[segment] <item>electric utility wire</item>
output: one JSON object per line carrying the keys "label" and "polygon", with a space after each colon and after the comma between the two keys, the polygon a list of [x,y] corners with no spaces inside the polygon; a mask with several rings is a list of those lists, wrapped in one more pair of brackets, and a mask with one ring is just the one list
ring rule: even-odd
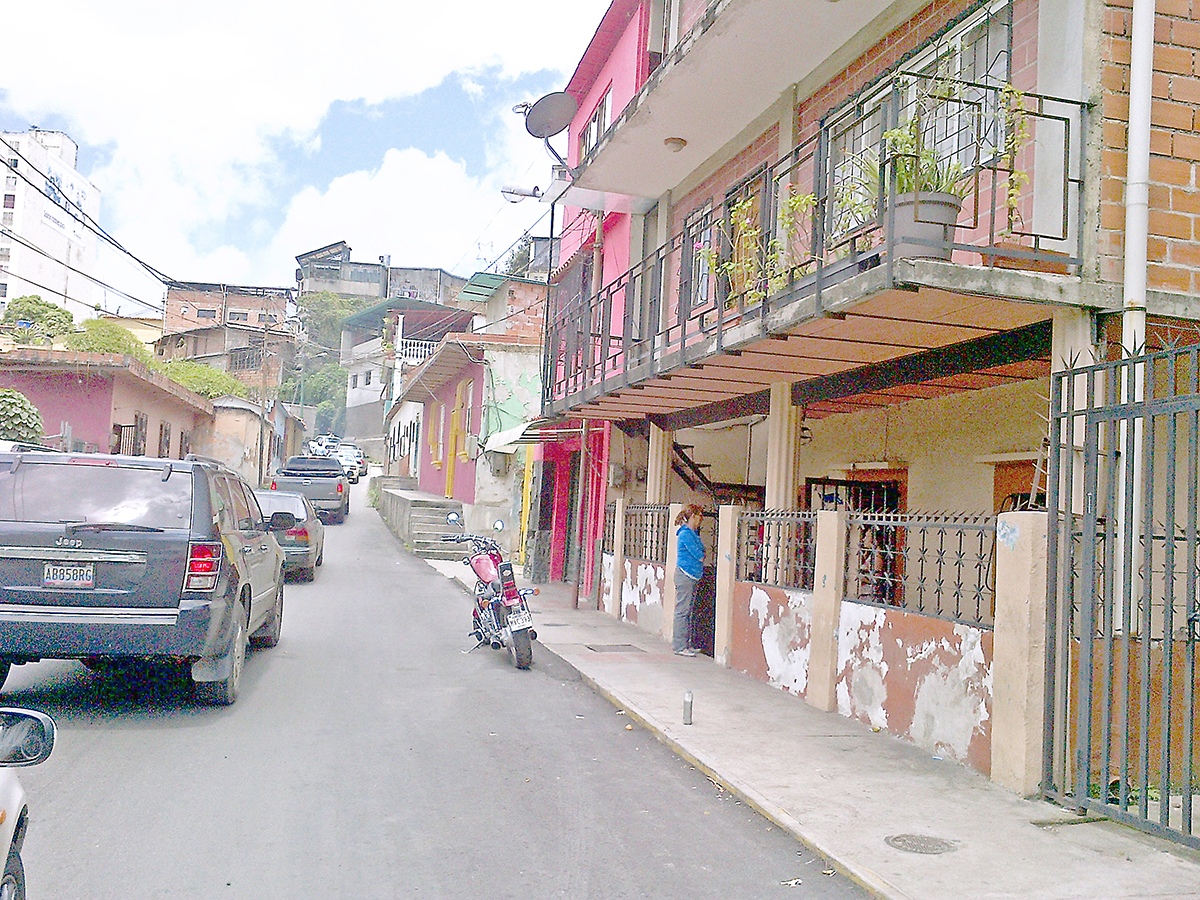
{"label": "electric utility wire", "polygon": [[[79,275],[121,298],[138,303],[160,314],[164,312],[163,307],[155,305],[125,292],[73,266],[22,238],[8,228],[0,227],[0,234],[6,235],[19,244]],[[8,274],[19,280],[26,280],[10,270]]]}
{"label": "electric utility wire", "polygon": [[[116,249],[130,257],[152,275],[165,283],[173,280],[125,248],[77,204],[63,194],[61,200],[78,211],[80,221],[86,228],[104,239]],[[60,200],[47,192],[44,187],[35,183],[19,168],[9,168],[33,188],[56,205],[61,206]],[[47,181],[53,181],[17,149],[0,137],[0,144],[12,152],[35,172]]]}

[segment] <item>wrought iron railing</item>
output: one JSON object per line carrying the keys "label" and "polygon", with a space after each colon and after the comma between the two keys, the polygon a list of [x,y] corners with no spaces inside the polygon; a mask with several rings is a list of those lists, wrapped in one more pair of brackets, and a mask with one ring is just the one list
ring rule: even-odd
{"label": "wrought iron railing", "polygon": [[626,507],[624,523],[624,554],[626,558],[631,558],[666,564],[667,552],[669,536],[669,507],[664,505],[631,505]]}
{"label": "wrought iron railing", "polygon": [[[1012,264],[1078,271],[1081,250],[1085,103],[999,87],[905,73],[824,119],[818,130],[783,157],[733,188],[719,204],[691,213],[680,232],[593,295],[576,296],[550,312],[545,347],[545,406],[554,413],[722,350],[726,343],[765,333],[767,312],[799,300],[811,301],[818,316],[827,288],[881,264],[890,285],[896,258],[933,256],[968,265]],[[907,226],[933,224],[934,188],[941,184],[962,198],[956,228],[936,226],[906,236]]]}
{"label": "wrought iron railing", "polygon": [[616,504],[612,502],[605,505],[602,539],[602,553],[613,553],[615,548]]}
{"label": "wrought iron railing", "polygon": [[995,558],[996,517],[990,515],[958,513],[851,513],[848,518],[845,564],[845,596],[862,603],[901,607],[919,613],[990,628],[994,620]]}
{"label": "wrought iron railing", "polygon": [[812,589],[814,580],[816,545],[816,512],[769,510],[765,511],[742,511],[738,517],[737,552],[737,579],[787,588]]}

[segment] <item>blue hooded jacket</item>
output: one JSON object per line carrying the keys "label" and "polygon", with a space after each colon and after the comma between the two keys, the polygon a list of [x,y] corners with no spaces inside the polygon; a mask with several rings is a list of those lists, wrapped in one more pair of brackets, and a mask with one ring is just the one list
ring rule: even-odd
{"label": "blue hooded jacket", "polygon": [[704,547],[697,532],[693,530],[686,523],[680,525],[677,530],[677,562],[678,568],[693,578],[698,580],[703,574]]}

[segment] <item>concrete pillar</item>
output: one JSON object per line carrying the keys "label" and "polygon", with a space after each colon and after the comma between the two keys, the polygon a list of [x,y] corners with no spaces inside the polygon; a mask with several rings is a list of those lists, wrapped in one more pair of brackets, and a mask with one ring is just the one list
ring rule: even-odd
{"label": "concrete pillar", "polygon": [[769,416],[765,505],[767,509],[795,509],[798,500],[797,465],[800,412],[791,402],[791,385],[786,382],[778,382],[771,385]]}
{"label": "concrete pillar", "polygon": [[660,633],[668,642],[672,641],[675,601],[675,592],[674,575],[677,564],[677,542],[675,538],[675,519],[682,511],[685,505],[678,503],[674,503],[669,505],[667,553],[666,566],[663,593],[663,607],[662,622]]}
{"label": "concrete pillar", "polygon": [[735,505],[722,505],[719,509],[716,545],[716,586],[714,648],[714,660],[722,666],[729,667],[731,661],[734,591],[736,576],[738,525],[742,507]]}
{"label": "concrete pillar", "polygon": [[646,501],[650,505],[664,504],[669,501],[669,479],[671,452],[673,441],[673,432],[664,430],[651,423],[649,438],[649,455],[647,472]]}
{"label": "concrete pillar", "polygon": [[846,540],[848,515],[845,511],[818,511],[817,516],[816,551],[812,622],[810,638],[810,660],[806,701],[820,710],[833,711],[837,709],[836,686],[840,608],[844,593]]}
{"label": "concrete pillar", "polygon": [[1039,792],[1043,760],[1046,647],[1047,520],[1045,512],[1012,512],[999,516],[997,528],[992,678],[993,698],[991,741],[991,780],[1028,797]]}
{"label": "concrete pillar", "polygon": [[623,589],[625,569],[625,518],[627,501],[623,498],[617,498],[614,503],[613,571],[612,599],[613,609],[606,610],[620,619],[622,615],[623,605]]}

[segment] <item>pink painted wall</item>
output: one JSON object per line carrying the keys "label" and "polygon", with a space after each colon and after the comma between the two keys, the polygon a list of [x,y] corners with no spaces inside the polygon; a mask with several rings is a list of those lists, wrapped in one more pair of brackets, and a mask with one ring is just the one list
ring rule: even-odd
{"label": "pink painted wall", "polygon": [[[203,414],[164,391],[151,387],[127,374],[117,374],[112,393],[111,424],[133,424],[135,413],[140,412],[146,414],[148,421],[145,456],[158,457],[160,424],[165,421],[171,425],[169,457],[179,457],[180,434],[189,431],[193,444],[201,427],[212,421],[211,417]],[[107,443],[100,446],[102,452],[108,449]]]}
{"label": "pink painted wall", "polygon": [[97,445],[100,452],[108,452],[112,425],[113,381],[112,375],[58,373],[43,375],[5,372],[0,375],[0,387],[17,390],[28,398],[40,411],[46,433],[57,434],[63,421],[71,423],[74,440]]}
{"label": "pink painted wall", "polygon": [[[470,431],[478,434],[481,415],[485,375],[484,366],[477,364],[469,364],[459,372],[458,376],[434,392],[437,399],[437,408],[431,403],[424,404],[418,482],[421,491],[445,497],[448,462],[450,451],[451,414],[454,408],[458,386],[464,380],[472,380]],[[475,501],[475,460],[458,457],[454,461],[453,499],[469,504]],[[434,441],[429,440],[431,431],[436,434],[441,421],[440,407],[445,407],[445,423],[441,466],[434,464],[433,451]]]}

